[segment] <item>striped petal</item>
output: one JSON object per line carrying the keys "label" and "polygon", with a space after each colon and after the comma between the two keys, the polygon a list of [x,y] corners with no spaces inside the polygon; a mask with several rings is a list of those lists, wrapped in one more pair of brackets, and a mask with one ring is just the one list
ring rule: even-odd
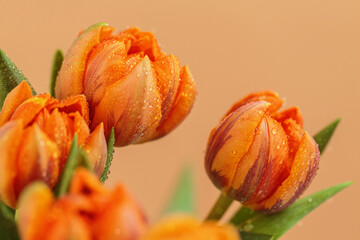
{"label": "striped petal", "polygon": [[160,95],[156,85],[156,81],[149,58],[145,56],[143,60],[134,68],[132,72],[125,76],[122,80],[115,83],[108,87],[106,93],[100,103],[95,107],[94,116],[91,126],[93,130],[100,122],[104,122],[104,128],[107,138],[109,135],[112,127],[115,126],[116,146],[123,146],[132,143],[140,143],[147,140],[153,133],[158,125],[161,118],[161,106]]}
{"label": "striped petal", "polygon": [[95,46],[112,33],[112,28],[108,27],[108,25],[103,23],[99,23],[90,27],[79,36],[74,42],[69,50],[66,54],[57,78],[55,87],[56,97],[59,99],[63,99],[69,96],[74,95],[80,94],[84,91],[83,84],[83,78],[85,70],[87,58],[90,52],[93,48]]}
{"label": "striped petal", "polygon": [[[270,104],[263,101],[261,102],[253,102],[237,109],[221,122],[213,131],[209,138],[207,150],[205,158],[205,167],[208,175],[217,187],[227,193],[231,194],[230,190],[232,187],[235,175],[238,169],[237,167],[240,161],[248,152],[254,140],[257,126],[258,127],[262,120],[266,111]],[[242,180],[234,184],[237,185],[241,184]]]}
{"label": "striped petal", "polygon": [[196,94],[196,86],[192,76],[188,67],[189,66],[185,66],[181,69],[180,76],[180,83],[176,98],[174,104],[172,108],[168,114],[166,119],[162,123],[156,130],[156,134],[152,137],[155,139],[164,136],[178,126],[186,117],[189,113],[193,106],[195,100]]}
{"label": "striped petal", "polygon": [[279,188],[267,199],[260,203],[256,204],[252,206],[256,210],[263,210],[270,213],[277,212],[287,207],[291,204],[303,193],[310,183],[314,177],[318,168],[320,153],[316,143],[312,137],[306,132],[305,132],[302,137],[300,145],[295,157],[291,170],[289,177],[285,180]]}

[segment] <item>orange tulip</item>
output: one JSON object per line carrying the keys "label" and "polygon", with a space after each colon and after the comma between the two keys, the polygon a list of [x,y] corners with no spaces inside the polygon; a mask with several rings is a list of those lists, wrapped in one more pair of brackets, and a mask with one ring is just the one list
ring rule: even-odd
{"label": "orange tulip", "polygon": [[141,240],[239,240],[240,238],[237,232],[234,228],[229,225],[219,225],[215,222],[209,222],[201,223],[197,220],[192,217],[186,216],[178,216],[166,219],[157,225],[146,234]]}
{"label": "orange tulip", "polygon": [[262,210],[270,213],[279,211],[287,207],[299,197],[311,182],[317,171],[319,162],[319,149],[313,138],[302,129],[303,120],[298,108],[294,107],[278,112],[283,102],[275,92],[265,91],[251,94],[235,104],[225,116],[222,121],[210,134],[206,155],[205,165],[207,173],[213,182],[224,194],[241,202],[245,205],[256,210]]}
{"label": "orange tulip", "polygon": [[187,65],[181,68],[178,59],[172,55],[166,55],[160,48],[154,35],[149,32],[142,32],[136,28],[131,28],[112,36],[113,29],[106,24],[96,24],[85,31],[77,38],[66,55],[56,82],[56,97],[61,99],[78,94],[84,94],[89,102],[91,123],[92,129],[103,121],[106,136],[109,136],[111,128],[115,128],[116,146],[124,146],[129,144],[140,143],[158,138],[167,134],[183,121],[190,111],[194,102],[196,91],[196,87],[191,74]]}
{"label": "orange tulip", "polygon": [[32,181],[38,180],[42,180],[51,187],[54,187],[65,164],[69,150],[74,134],[78,133],[78,144],[83,147],[88,154],[95,172],[100,175],[104,167],[107,152],[106,141],[103,130],[103,126],[101,123],[90,135],[89,125],[88,109],[85,97],[81,95],[70,97],[62,101],[57,100],[52,98],[47,94],[32,96],[31,91],[26,82],[22,82],[7,95],[0,116],[0,199],[10,206],[15,207],[18,198],[23,188]]}
{"label": "orange tulip", "polygon": [[107,190],[99,181],[95,176],[83,168],[78,168],[75,173],[70,188],[69,193],[63,197],[55,200],[51,191],[44,183],[35,183],[25,190],[20,199],[18,219],[17,219],[20,236],[24,240],[65,240],[69,239],[84,240],[96,239],[116,240],[134,240],[138,239],[146,229],[147,225],[143,214],[133,200],[126,191],[123,186],[119,185],[112,191]]}

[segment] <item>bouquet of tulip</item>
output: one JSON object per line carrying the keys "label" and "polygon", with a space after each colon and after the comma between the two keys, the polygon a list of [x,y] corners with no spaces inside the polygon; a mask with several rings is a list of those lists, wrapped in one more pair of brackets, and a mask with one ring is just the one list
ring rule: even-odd
{"label": "bouquet of tulip", "polygon": [[[80,33],[64,57],[61,51],[57,51],[54,58],[49,94],[37,94],[29,82],[11,60],[0,49],[0,239],[51,240],[74,239],[142,239],[146,240],[181,239],[277,239],[303,217],[333,195],[352,183],[348,182],[320,191],[297,201],[317,173],[320,157],[340,120],[331,123],[313,137],[303,129],[303,118],[297,106],[280,111],[283,101],[276,93],[269,91],[252,93],[234,104],[210,134],[205,157],[205,169],[212,182],[221,191],[220,196],[204,222],[193,216],[193,185],[190,171],[186,169],[181,176],[167,209],[168,217],[153,226],[148,223],[141,209],[122,184],[109,191],[103,184],[108,177],[114,148],[147,142],[165,136],[181,123],[190,112],[196,96],[196,87],[188,67],[181,67],[177,58],[162,51],[152,33],[130,28],[117,34],[107,24],[99,23]],[[233,200],[243,203],[241,207],[230,219],[221,219]]]}

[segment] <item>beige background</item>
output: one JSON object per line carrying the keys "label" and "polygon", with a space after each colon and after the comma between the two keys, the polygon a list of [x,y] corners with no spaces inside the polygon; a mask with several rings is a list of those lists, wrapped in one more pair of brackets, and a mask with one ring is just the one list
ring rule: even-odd
{"label": "beige background", "polygon": [[0,0],[0,46],[24,72],[39,92],[47,91],[52,54],[56,48],[67,49],[79,31],[96,22],[107,21],[119,31],[129,26],[138,26],[145,30],[154,32],[166,53],[174,53],[184,64],[188,64],[196,79],[199,93],[193,111],[183,124],[168,136],[155,142],[117,149],[108,186],[120,181],[126,184],[142,205],[152,220],[157,220],[181,167],[187,162],[196,168],[197,209],[199,217],[203,218],[217,196],[217,191],[204,173],[203,160],[208,134],[231,104],[252,91],[271,88],[287,99],[287,106],[299,105],[305,117],[305,128],[313,134],[334,119],[341,116],[343,120],[320,164],[318,175],[306,194],[352,179],[355,184],[317,209],[286,234],[282,239],[360,239],[360,227],[359,151],[360,143],[359,139],[360,41],[360,1],[335,0],[261,1],[197,1],[193,0],[173,1],[74,1],[28,1],[20,2]]}

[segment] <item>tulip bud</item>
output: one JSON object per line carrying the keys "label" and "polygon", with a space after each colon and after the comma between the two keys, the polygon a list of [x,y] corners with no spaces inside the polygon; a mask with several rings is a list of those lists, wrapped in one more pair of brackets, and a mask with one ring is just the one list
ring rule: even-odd
{"label": "tulip bud", "polygon": [[204,240],[202,239],[211,240],[238,240],[240,239],[239,235],[237,231],[233,226],[227,225],[220,225],[216,222],[211,221],[202,223],[196,219],[190,216],[173,216],[162,221],[153,227],[141,240],[190,240]]}
{"label": "tulip bud", "polygon": [[72,140],[76,133],[78,136],[78,144],[84,148],[88,155],[95,172],[100,176],[106,162],[107,148],[102,123],[90,134],[89,125],[88,109],[85,97],[81,95],[70,97],[62,101],[57,100],[52,98],[47,94],[32,96],[31,91],[26,82],[22,82],[9,93],[5,100],[0,116],[0,199],[10,206],[15,207],[18,198],[23,188],[31,182],[37,180],[42,180],[51,187],[54,187],[66,162]]}
{"label": "tulip bud", "polygon": [[106,136],[109,136],[112,127],[115,127],[115,146],[121,146],[144,142],[162,137],[171,131],[185,119],[192,107],[196,93],[196,88],[191,74],[187,66],[181,67],[177,58],[172,55],[166,55],[160,48],[154,35],[149,32],[142,32],[136,28],[131,28],[112,36],[113,29],[105,24],[97,24],[88,29],[80,35],[66,54],[56,82],[56,97],[61,99],[78,94],[85,94],[90,107],[91,130],[103,121]]}
{"label": "tulip bud", "polygon": [[45,240],[50,239],[54,240],[71,239],[104,239],[137,240],[147,228],[146,219],[132,198],[121,185],[117,186],[114,191],[109,191],[99,182],[98,178],[82,168],[76,170],[68,194],[58,199],[54,199],[51,191],[47,186],[42,183],[36,183],[27,188],[21,196],[20,200],[18,217],[17,222],[21,239],[28,240]]}
{"label": "tulip bud", "polygon": [[315,175],[318,168],[320,152],[317,145],[313,138],[306,132],[302,130],[303,119],[299,110],[295,107],[279,112],[282,103],[277,94],[269,91],[251,94],[235,104],[225,116],[218,126],[212,131],[209,138],[205,160],[206,171],[213,183],[226,195],[239,201],[252,209],[265,211],[271,213],[279,211],[287,207],[301,195],[310,183]]}

